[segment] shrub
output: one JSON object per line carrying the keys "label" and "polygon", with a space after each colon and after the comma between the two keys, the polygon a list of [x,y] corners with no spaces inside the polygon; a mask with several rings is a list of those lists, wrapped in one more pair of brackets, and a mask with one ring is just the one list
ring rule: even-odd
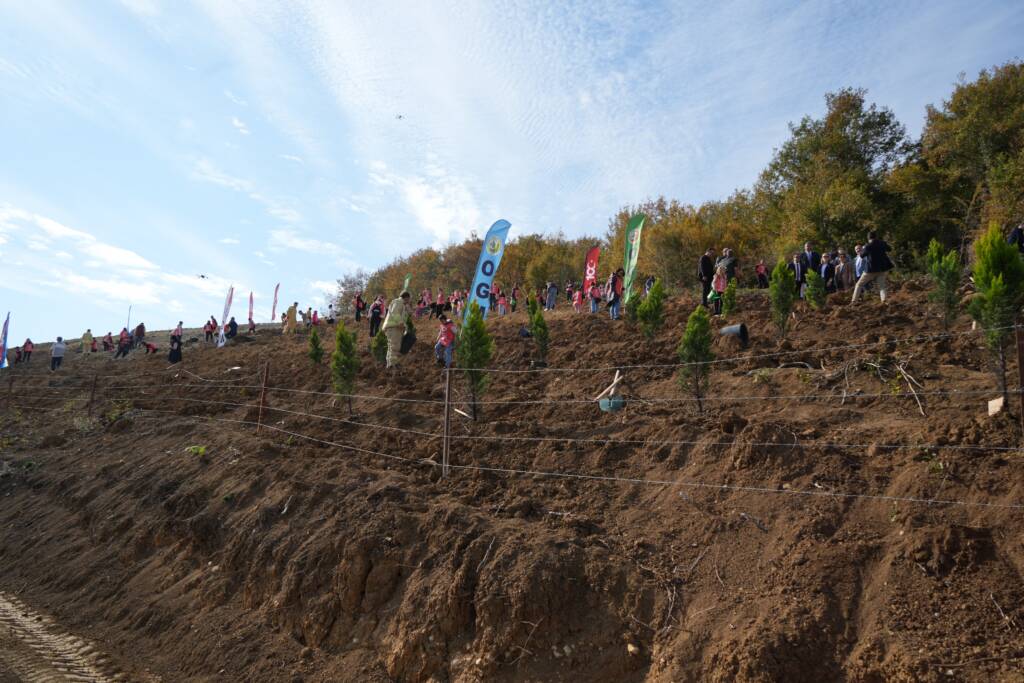
{"label": "shrub", "polygon": [[371,339],[370,346],[371,356],[381,365],[386,365],[386,361],[388,345],[386,337],[381,330]]}
{"label": "shrub", "polygon": [[638,317],[639,307],[641,303],[641,298],[636,296],[631,296],[628,301],[625,302],[623,307],[626,320],[634,323],[638,321]]}
{"label": "shrub", "polygon": [[696,398],[699,412],[703,412],[703,400],[708,386],[711,367],[709,363],[715,358],[711,350],[712,338],[709,314],[704,306],[700,305],[689,316],[683,337],[677,351],[679,360],[683,364],[678,374],[681,387]]}
{"label": "shrub", "polygon": [[727,287],[723,293],[721,313],[722,317],[726,318],[732,314],[736,309],[736,298],[737,280],[733,279],[728,281]]}
{"label": "shrub", "polygon": [[1024,264],[1015,246],[1005,243],[997,224],[992,223],[987,232],[976,240],[974,244],[976,259],[973,275],[977,292],[970,303],[969,310],[972,316],[985,331],[985,344],[995,358],[998,384],[1005,401],[1007,397],[1006,376],[1006,346],[1012,334],[1024,291]]}
{"label": "shrub", "polygon": [[825,305],[826,293],[823,279],[817,272],[810,270],[806,274],[805,300],[813,309],[818,310],[822,309]]}
{"label": "shrub", "polygon": [[314,328],[311,333],[308,344],[309,346],[308,355],[309,357],[315,365],[319,365],[322,360],[324,352],[320,339],[318,331]]}
{"label": "shrub", "polygon": [[549,328],[544,317],[542,308],[535,307],[534,313],[530,320],[530,330],[535,346],[535,360],[541,363],[546,363],[549,346]]}
{"label": "shrub", "polygon": [[944,253],[941,244],[935,239],[930,242],[926,257],[927,269],[935,283],[936,289],[928,296],[931,300],[939,305],[943,315],[943,322],[944,328],[948,329],[951,323],[956,316],[959,308],[958,290],[962,276],[962,267],[958,252],[954,250]]}
{"label": "shrub", "polygon": [[666,295],[661,280],[656,279],[650,290],[637,309],[637,317],[644,335],[650,340],[655,334],[664,324],[664,302]]}
{"label": "shrub", "polygon": [[781,259],[772,270],[769,286],[769,295],[772,319],[778,330],[780,336],[784,337],[787,331],[791,312],[795,301],[797,297],[795,275]]}
{"label": "shrub", "polygon": [[494,350],[493,338],[488,332],[480,307],[475,300],[470,303],[469,314],[461,331],[456,353],[459,365],[463,369],[469,387],[473,419],[476,420],[478,415],[478,401],[486,389],[488,381],[488,375],[484,370],[491,360]]}
{"label": "shrub", "polygon": [[349,413],[350,417],[353,412],[351,395],[354,389],[355,378],[359,368],[359,361],[356,349],[356,341],[357,333],[349,331],[343,322],[339,320],[335,335],[335,348],[331,357],[331,368],[332,382],[336,393],[347,395]]}

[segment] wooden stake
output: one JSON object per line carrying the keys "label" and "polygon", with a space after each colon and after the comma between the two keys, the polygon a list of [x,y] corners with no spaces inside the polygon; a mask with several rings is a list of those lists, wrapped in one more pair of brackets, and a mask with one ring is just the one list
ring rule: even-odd
{"label": "wooden stake", "polygon": [[451,374],[450,369],[445,368],[445,401],[443,425],[442,467],[442,477],[447,477],[449,473],[450,421],[450,413],[451,403],[450,399],[451,391]]}
{"label": "wooden stake", "polygon": [[97,385],[97,375],[94,375],[91,387],[87,413],[90,417],[92,414],[94,401]]}
{"label": "wooden stake", "polygon": [[1015,328],[1015,334],[1017,350],[1018,372],[1019,381],[1018,384],[1018,393],[1020,405],[1020,418],[1022,433],[1024,433],[1024,333],[1020,325]]}
{"label": "wooden stake", "polygon": [[265,364],[263,374],[259,402],[257,422],[256,432],[257,436],[260,432],[262,419],[262,415],[265,403],[265,398],[269,372],[269,359]]}

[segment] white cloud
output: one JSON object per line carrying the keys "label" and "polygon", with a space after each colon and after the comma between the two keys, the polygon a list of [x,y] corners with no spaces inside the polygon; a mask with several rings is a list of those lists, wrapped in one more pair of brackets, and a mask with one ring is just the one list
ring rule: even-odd
{"label": "white cloud", "polygon": [[219,239],[219,243],[227,245],[237,245],[241,243],[238,239],[227,237]]}
{"label": "white cloud", "polygon": [[121,4],[130,11],[144,18],[151,18],[159,15],[161,10],[159,3],[154,0],[120,0]]}
{"label": "white cloud", "polygon": [[232,176],[220,170],[209,159],[201,158],[195,162],[191,174],[192,179],[217,185],[241,192],[252,192],[252,184],[250,181]]}
{"label": "white cloud", "polygon": [[[443,245],[455,239],[465,238],[475,229],[479,229],[482,220],[481,212],[473,195],[465,183],[436,164],[427,164],[422,175],[405,176],[389,171],[383,162],[375,162],[370,165],[374,170],[368,174],[371,182],[381,187],[395,189],[408,210],[427,233],[433,235],[435,246]],[[350,208],[356,212],[362,208],[350,203]]]}
{"label": "white cloud", "polygon": [[284,160],[291,161],[299,164],[303,164],[304,160],[300,157],[295,155],[287,154],[280,154],[279,157]]}
{"label": "white cloud", "polygon": [[247,126],[243,121],[236,117],[231,117],[231,124],[237,129],[240,134],[245,135],[249,135],[251,132]]}
{"label": "white cloud", "polygon": [[224,90],[224,95],[231,101],[235,104],[241,106],[247,106],[247,102],[233,93],[232,91],[228,90]]}
{"label": "white cloud", "polygon": [[119,269],[124,268],[149,270],[158,268],[155,264],[132,251],[100,242],[93,242],[80,247],[81,252],[98,262],[100,267]]}

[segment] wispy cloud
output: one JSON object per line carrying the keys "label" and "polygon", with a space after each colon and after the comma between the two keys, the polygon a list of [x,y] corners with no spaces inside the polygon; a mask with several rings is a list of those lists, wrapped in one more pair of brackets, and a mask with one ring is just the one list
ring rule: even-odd
{"label": "wispy cloud", "polygon": [[238,239],[227,237],[219,239],[219,243],[227,245],[237,245],[241,243]]}
{"label": "wispy cloud", "polygon": [[191,178],[198,181],[210,183],[231,189],[240,192],[252,192],[252,184],[250,181],[232,176],[218,169],[214,163],[208,159],[202,158],[195,162],[191,172]]}
{"label": "wispy cloud", "polygon": [[251,132],[248,127],[243,121],[236,117],[232,117],[231,122],[232,126],[242,135],[250,135]]}
{"label": "wispy cloud", "polygon": [[287,154],[280,154],[279,157],[284,160],[291,161],[299,164],[303,164],[304,160],[300,157],[295,155]]}
{"label": "wispy cloud", "polygon": [[235,104],[241,106],[247,106],[247,102],[243,99],[234,94],[231,90],[224,90],[225,97]]}

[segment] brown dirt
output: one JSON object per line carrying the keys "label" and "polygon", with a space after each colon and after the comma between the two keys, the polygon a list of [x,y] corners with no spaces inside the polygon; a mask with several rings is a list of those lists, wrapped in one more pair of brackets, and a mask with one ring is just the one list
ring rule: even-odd
{"label": "brown dirt", "polygon": [[[271,411],[263,417],[272,427],[363,450],[346,449],[269,430],[254,435],[255,409],[175,399],[254,404],[260,390],[214,385],[165,371],[164,357],[120,361],[72,355],[61,373],[16,367],[11,405],[0,414],[0,588],[60,620],[62,627],[97,644],[126,671],[148,670],[166,680],[421,681],[873,681],[1024,680],[1022,510],[817,495],[839,492],[1007,505],[1024,503],[1024,464],[1019,451],[883,448],[887,444],[1019,446],[1022,436],[1015,416],[986,416],[985,401],[997,392],[977,335],[820,352],[814,349],[942,333],[938,319],[914,286],[896,292],[888,305],[835,302],[827,312],[804,312],[787,342],[774,339],[763,298],[745,294],[737,318],[750,326],[753,345],[745,352],[716,341],[720,356],[793,352],[715,365],[711,403],[701,416],[690,402],[631,402],[622,413],[604,414],[591,403],[485,404],[478,424],[454,415],[453,433],[452,448],[454,465],[677,482],[674,486],[457,469],[440,479],[441,439],[375,428],[371,424],[438,434],[443,410],[438,404],[356,400],[357,424]],[[551,316],[551,367],[672,363],[691,299],[670,299],[667,327],[651,342],[643,341],[630,324],[562,311]],[[270,333],[224,350],[186,348],[186,370],[220,380],[254,375],[269,360],[271,387],[330,392],[328,368],[310,366],[304,341]],[[433,325],[424,322],[401,379],[391,379],[365,354],[356,392],[395,398],[443,400],[442,374],[430,360]],[[586,400],[611,381],[609,372],[496,374],[484,400]],[[870,365],[835,374],[843,361],[903,359],[926,390],[982,393],[924,397],[927,417],[921,417],[903,382],[880,378]],[[500,369],[526,368],[531,346],[516,336],[522,313],[493,323]],[[327,396],[273,391],[268,406],[347,420],[347,404]],[[685,399],[670,369],[627,370],[635,396]],[[97,372],[99,389],[91,417],[83,401]],[[617,443],[542,440],[555,438],[632,441]]]}

